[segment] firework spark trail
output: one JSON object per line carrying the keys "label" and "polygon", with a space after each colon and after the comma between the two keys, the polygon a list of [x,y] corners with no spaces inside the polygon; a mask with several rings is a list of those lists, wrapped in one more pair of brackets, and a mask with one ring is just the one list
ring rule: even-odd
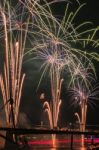
{"label": "firework spark trail", "polygon": [[[60,98],[61,94],[61,88],[63,80],[63,79],[60,78],[60,74],[61,72],[59,67],[60,67],[60,64],[58,64],[59,66],[56,66],[55,64],[54,68],[54,70],[52,66],[51,66],[53,70],[49,70],[52,72],[50,72],[51,82],[51,87],[52,99],[50,103],[50,104],[46,101],[44,102],[44,106],[47,106],[47,109],[46,109],[48,113],[49,117],[49,121],[50,121],[51,128],[57,127],[58,119],[59,112],[60,110],[61,102]],[[56,61],[55,63],[57,63]]]}
{"label": "firework spark trail", "polygon": [[46,113],[47,111],[49,120],[50,126],[50,128],[53,129],[53,123],[52,116],[51,112],[52,112],[50,104],[46,101],[45,101],[43,105],[43,106],[45,110]]}
{"label": "firework spark trail", "polygon": [[[75,43],[83,43],[85,40],[87,44],[91,42],[96,43],[96,42],[93,38],[96,31],[95,29],[86,30],[86,31],[79,33],[78,30],[88,23],[89,25],[89,22],[83,23],[80,25],[74,28],[72,24],[73,21],[78,11],[83,5],[76,11],[73,17],[73,14],[71,18],[69,16],[71,13],[67,16],[67,12],[66,10],[66,14],[60,24],[55,17],[54,18],[50,12],[46,12],[45,9],[41,9],[43,8],[37,4],[38,7],[40,7],[40,11],[42,12],[43,10],[43,16],[39,11],[38,15],[42,19],[37,19],[38,22],[40,22],[37,27],[38,28],[38,32],[36,32],[39,34],[38,38],[40,38],[40,39],[36,45],[40,45],[37,47],[35,47],[35,49],[37,48],[37,50],[41,48],[39,46],[41,46],[39,43],[39,42],[42,43],[42,48],[43,47],[43,42],[44,44],[45,45],[50,42],[56,45],[57,44],[65,45],[64,47],[64,51],[66,48],[67,55],[69,55],[73,57],[75,57],[75,59],[77,59],[76,55],[79,54],[85,56],[84,51],[82,51],[79,49],[74,48],[71,44],[73,44],[78,45]],[[84,35],[86,32],[87,34],[93,31],[94,31],[92,35],[90,34],[91,37],[89,38],[81,38],[81,36],[79,35]],[[30,7],[28,8],[32,10],[33,13],[35,7],[32,8],[33,3],[34,2],[28,1],[32,4],[29,6]],[[86,54],[91,56],[91,53],[89,53]],[[88,61],[90,61],[88,57],[86,57]],[[34,49],[33,48],[30,52],[34,51]],[[34,36],[36,33],[33,33],[33,37]],[[43,18],[45,18],[46,21],[45,22]],[[42,40],[41,39],[41,38],[45,40],[44,41]],[[47,3],[48,8],[50,9],[48,5]],[[70,18],[70,20],[68,19]],[[67,9],[68,11],[68,8]]]}
{"label": "firework spark trail", "polygon": [[53,70],[52,74],[51,75],[51,89],[52,93],[51,91],[52,95],[52,113],[53,123],[53,127],[57,127],[58,118],[59,112],[59,107],[61,103],[60,98],[60,94],[58,93],[62,91],[58,91],[60,90],[59,87],[60,89],[60,84],[61,80],[58,74],[57,70]]}
{"label": "firework spark trail", "polygon": [[8,110],[9,110],[8,106],[6,105],[7,101],[7,99],[5,91],[4,81],[2,75],[0,75],[0,80],[1,78],[0,82],[1,80],[0,85],[1,89],[4,102],[5,106],[6,119],[7,122],[9,122]]}
{"label": "firework spark trail", "polygon": [[[25,77],[25,76],[26,75],[21,73],[22,69],[22,63],[24,52],[26,40],[28,28],[28,21],[25,23],[23,23],[22,24],[23,15],[20,19],[21,24],[20,29],[18,28],[13,28],[13,23],[11,19],[11,12],[9,4],[7,4],[7,6],[8,16],[6,16],[4,9],[0,9],[4,28],[4,36],[0,37],[1,38],[3,37],[5,40],[5,52],[4,69],[4,73],[1,73],[0,78],[1,81],[0,84],[1,89],[4,103],[4,109],[5,109],[7,125],[11,124],[12,127],[13,125],[11,116],[11,107],[9,103],[9,99],[12,98],[13,100],[13,107],[14,113],[15,125],[17,124],[19,111],[20,102],[22,93],[22,89]],[[16,37],[15,35],[13,31],[17,32],[16,33]],[[22,9],[22,14],[24,13]],[[23,24],[24,24],[24,30],[23,28]],[[16,26],[15,24],[14,26]],[[10,34],[10,38],[9,36]],[[19,23],[19,20],[18,21]],[[16,24],[16,21],[15,22]]]}
{"label": "firework spark trail", "polygon": [[95,82],[96,80],[96,74],[94,66],[92,62],[91,63],[91,58],[88,62],[88,58],[87,60],[85,55],[85,57],[80,56],[82,57],[78,57],[80,58],[80,61],[78,60],[77,64],[75,63],[72,69],[72,74],[71,79],[69,85],[70,87],[72,83],[72,86],[73,84],[75,88],[75,84],[79,82],[80,80],[81,82],[81,84],[85,84],[87,88],[91,86],[91,82]]}
{"label": "firework spark trail", "polygon": [[[8,55],[9,57],[8,53],[9,45],[8,47],[8,43],[7,28],[6,17],[3,11],[1,9],[1,13],[4,24],[4,31],[5,45],[5,61],[6,59],[4,66],[4,79],[2,75],[1,74],[2,78],[2,82],[1,86],[3,97],[4,99],[5,97],[4,101],[5,103],[3,104],[7,103],[7,100],[9,100],[9,90],[8,92],[9,86],[9,66]],[[9,119],[9,107],[5,107],[6,109],[6,118],[8,122]],[[5,91],[6,89],[6,93]]]}
{"label": "firework spark trail", "polygon": [[[21,75],[20,70],[20,60],[21,59],[17,58],[18,60],[15,59],[14,55],[12,55],[12,57],[10,59],[10,66],[11,64],[10,69],[11,77],[10,81],[11,80],[10,84],[12,84],[11,87],[10,86],[7,90],[5,87],[5,85],[4,81],[7,81],[6,78],[7,75],[8,76],[8,74],[4,74],[6,75],[6,76],[4,76],[1,74],[2,80],[1,88],[3,96],[4,104],[6,104],[5,109],[6,113],[7,120],[9,123],[8,119],[9,121],[9,116],[11,109],[10,111],[10,107],[9,103],[7,104],[5,103],[7,103],[10,97],[10,94],[8,98],[6,93],[11,91],[13,100],[14,100],[14,105],[13,103],[14,107],[15,120],[15,124],[17,124],[17,120],[19,111],[20,100],[21,96],[23,81],[24,83],[25,74]],[[17,62],[18,61],[17,65],[16,67],[15,62]],[[17,71],[13,70],[17,68]],[[22,58],[21,55],[20,57]],[[16,49],[15,50],[16,52]],[[18,50],[19,52],[19,49]],[[4,96],[5,95],[7,96]]]}
{"label": "firework spark trail", "polygon": [[[21,69],[22,65],[21,60],[23,56],[20,54],[20,50],[18,47],[17,51],[15,48],[15,54],[14,52],[14,48],[12,52],[13,52],[13,54],[11,58],[11,65],[10,63],[11,67],[11,74],[12,80],[11,78],[12,84],[12,90],[11,88],[12,92],[12,96],[14,100],[15,106],[14,105],[15,113],[14,111],[15,115],[15,123],[17,123],[17,119],[19,111],[20,100],[22,92],[22,87],[25,76],[25,74],[21,75]],[[18,56],[15,60],[16,55],[16,51],[18,54]],[[17,43],[17,47],[18,45],[20,43]]]}

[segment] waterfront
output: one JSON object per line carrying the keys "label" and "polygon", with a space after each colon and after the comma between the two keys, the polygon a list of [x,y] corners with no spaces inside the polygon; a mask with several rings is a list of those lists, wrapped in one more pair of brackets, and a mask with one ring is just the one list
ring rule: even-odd
{"label": "waterfront", "polygon": [[96,147],[99,148],[99,131],[97,126],[97,130],[91,130],[93,129],[88,130],[88,128],[85,132],[81,132],[77,129],[68,129],[64,128],[60,129],[50,129],[42,127],[40,127],[36,126],[38,127],[28,129],[24,128],[14,128],[0,128],[0,150],[12,150],[10,149],[19,150],[41,150],[59,150],[63,149],[70,150],[89,150],[96,149]]}
{"label": "waterfront", "polygon": [[72,138],[71,135],[58,135],[56,136],[56,140],[53,141],[51,138],[51,135],[42,135],[44,136],[40,135],[36,136],[34,134],[33,139],[29,140],[28,144],[29,144],[32,150],[37,149],[52,150],[59,150],[64,149],[69,150],[73,149],[74,150],[83,150],[92,149],[92,147],[95,147],[98,142],[99,144],[99,139],[97,138],[98,139],[94,139],[94,144],[93,141],[91,138],[87,138],[81,139],[83,138],[82,135],[74,135],[73,138],[73,143],[71,143]]}
{"label": "waterfront", "polygon": [[74,138],[72,145],[71,143],[71,135],[58,135],[57,134],[56,139],[52,140],[52,139],[51,135],[42,135],[44,136],[40,135],[36,136],[34,134],[34,139],[28,141],[30,142],[28,143],[33,150],[36,149],[56,150],[66,149],[68,150],[74,148],[72,149],[86,150],[86,142],[85,145],[82,145],[81,135],[80,137],[79,135],[77,136],[78,135],[74,136]]}
{"label": "waterfront", "polygon": [[[63,149],[68,150],[74,149],[72,150],[89,150],[96,149],[96,147],[99,148],[99,132],[98,130],[90,131],[83,132],[83,133],[77,130],[68,131],[64,130],[56,130],[38,129],[17,129],[5,128],[1,128],[0,135],[0,148],[5,150],[5,149],[8,150],[12,149],[16,150],[20,149],[23,150],[27,149],[26,150],[59,150]],[[13,138],[12,133],[13,133],[16,135],[17,139],[17,144],[12,140]],[[9,134],[10,136],[8,136]],[[12,137],[12,139],[10,138]],[[1,136],[2,135],[4,136]]]}
{"label": "waterfront", "polygon": [[[98,147],[99,139],[99,138],[97,138],[93,137],[93,140],[91,136],[84,137],[81,135],[73,135],[73,139],[72,138],[72,137],[69,133],[68,135],[64,134],[60,135],[56,135],[56,136],[53,140],[52,135],[46,134],[31,134],[33,135],[29,134],[31,135],[20,135],[19,142],[19,147],[17,148],[18,147],[14,145],[14,147],[13,146],[12,144],[12,147],[10,142],[10,148],[4,148],[1,150],[5,149],[3,150],[10,150],[8,149],[13,148],[15,149],[14,150],[22,149],[21,150],[25,149],[23,150],[59,150],[63,149],[68,150],[91,150],[95,148],[96,147]],[[71,140],[74,140],[73,141],[71,144]],[[1,143],[0,145],[1,147]]]}

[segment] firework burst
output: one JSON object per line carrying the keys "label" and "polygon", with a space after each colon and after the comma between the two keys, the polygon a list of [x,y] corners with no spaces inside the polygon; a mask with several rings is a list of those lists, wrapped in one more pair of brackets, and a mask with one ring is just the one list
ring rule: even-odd
{"label": "firework burst", "polygon": [[95,102],[98,100],[99,94],[99,85],[97,85],[93,87],[92,87],[90,83],[90,87],[87,86],[83,83],[79,81],[75,86],[76,87],[74,87],[69,91],[71,96],[71,105],[75,105],[73,106],[78,107],[78,105],[80,109],[80,113],[75,113],[76,117],[77,116],[80,126],[80,131],[85,131],[86,122],[87,110],[88,105],[92,107],[93,109],[94,107],[92,106],[96,106]]}

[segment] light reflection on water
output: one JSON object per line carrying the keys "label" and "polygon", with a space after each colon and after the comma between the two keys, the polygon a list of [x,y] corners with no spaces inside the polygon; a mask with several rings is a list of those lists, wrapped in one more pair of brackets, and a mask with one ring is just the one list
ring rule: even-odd
{"label": "light reflection on water", "polygon": [[[71,146],[71,135],[56,135],[56,140],[55,138],[53,143],[52,136],[50,135],[45,135],[47,134],[40,135],[36,134],[38,135],[26,135],[21,138],[25,140],[28,142],[24,142],[20,141],[20,145],[19,145],[22,149],[23,147],[26,148],[21,150],[92,150],[92,146],[93,146],[91,142],[92,142],[91,139],[86,139],[85,137],[83,142],[82,140],[83,136],[79,135],[74,135],[73,138],[73,143]],[[99,139],[97,139],[97,140],[93,142],[99,144]],[[15,150],[14,147],[13,150]],[[1,147],[1,143],[0,145]]]}
{"label": "light reflection on water", "polygon": [[73,143],[71,146],[71,135],[57,135],[55,140],[54,138],[54,143],[51,136],[52,135],[35,135],[32,137],[30,137],[29,142],[28,142],[32,150],[38,150],[36,149],[40,150],[38,149],[43,150],[59,150],[63,149],[68,150],[74,149],[72,150],[87,150],[88,146],[89,143],[90,145],[90,142],[87,142],[82,140],[82,136],[80,135],[74,135],[73,138]]}

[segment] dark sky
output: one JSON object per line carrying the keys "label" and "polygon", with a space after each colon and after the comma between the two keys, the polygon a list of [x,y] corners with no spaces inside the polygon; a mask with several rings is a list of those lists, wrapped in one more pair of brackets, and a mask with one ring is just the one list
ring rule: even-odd
{"label": "dark sky", "polygon": [[85,0],[87,1],[87,5],[86,6],[84,11],[83,9],[83,13],[82,13],[85,19],[87,19],[93,22],[95,26],[99,26],[99,15],[98,17],[99,11],[99,1],[95,0],[94,1],[90,0]]}
{"label": "dark sky", "polygon": [[[81,9],[79,13],[78,13],[80,18],[81,18],[80,22],[84,20],[84,21],[88,20],[86,21],[92,21],[96,27],[97,26],[99,25],[98,23],[99,23],[98,19],[99,21],[98,13],[99,15],[99,1],[97,0],[92,1],[94,0],[80,0],[80,2],[81,4],[86,3],[86,5]],[[58,3],[54,5],[56,6],[53,6],[53,8],[56,12],[58,14],[64,14],[65,6],[66,2],[61,2],[63,3]],[[77,2],[76,4],[75,0],[70,0],[70,7],[75,10],[76,7],[77,9],[76,5],[77,7]]]}

